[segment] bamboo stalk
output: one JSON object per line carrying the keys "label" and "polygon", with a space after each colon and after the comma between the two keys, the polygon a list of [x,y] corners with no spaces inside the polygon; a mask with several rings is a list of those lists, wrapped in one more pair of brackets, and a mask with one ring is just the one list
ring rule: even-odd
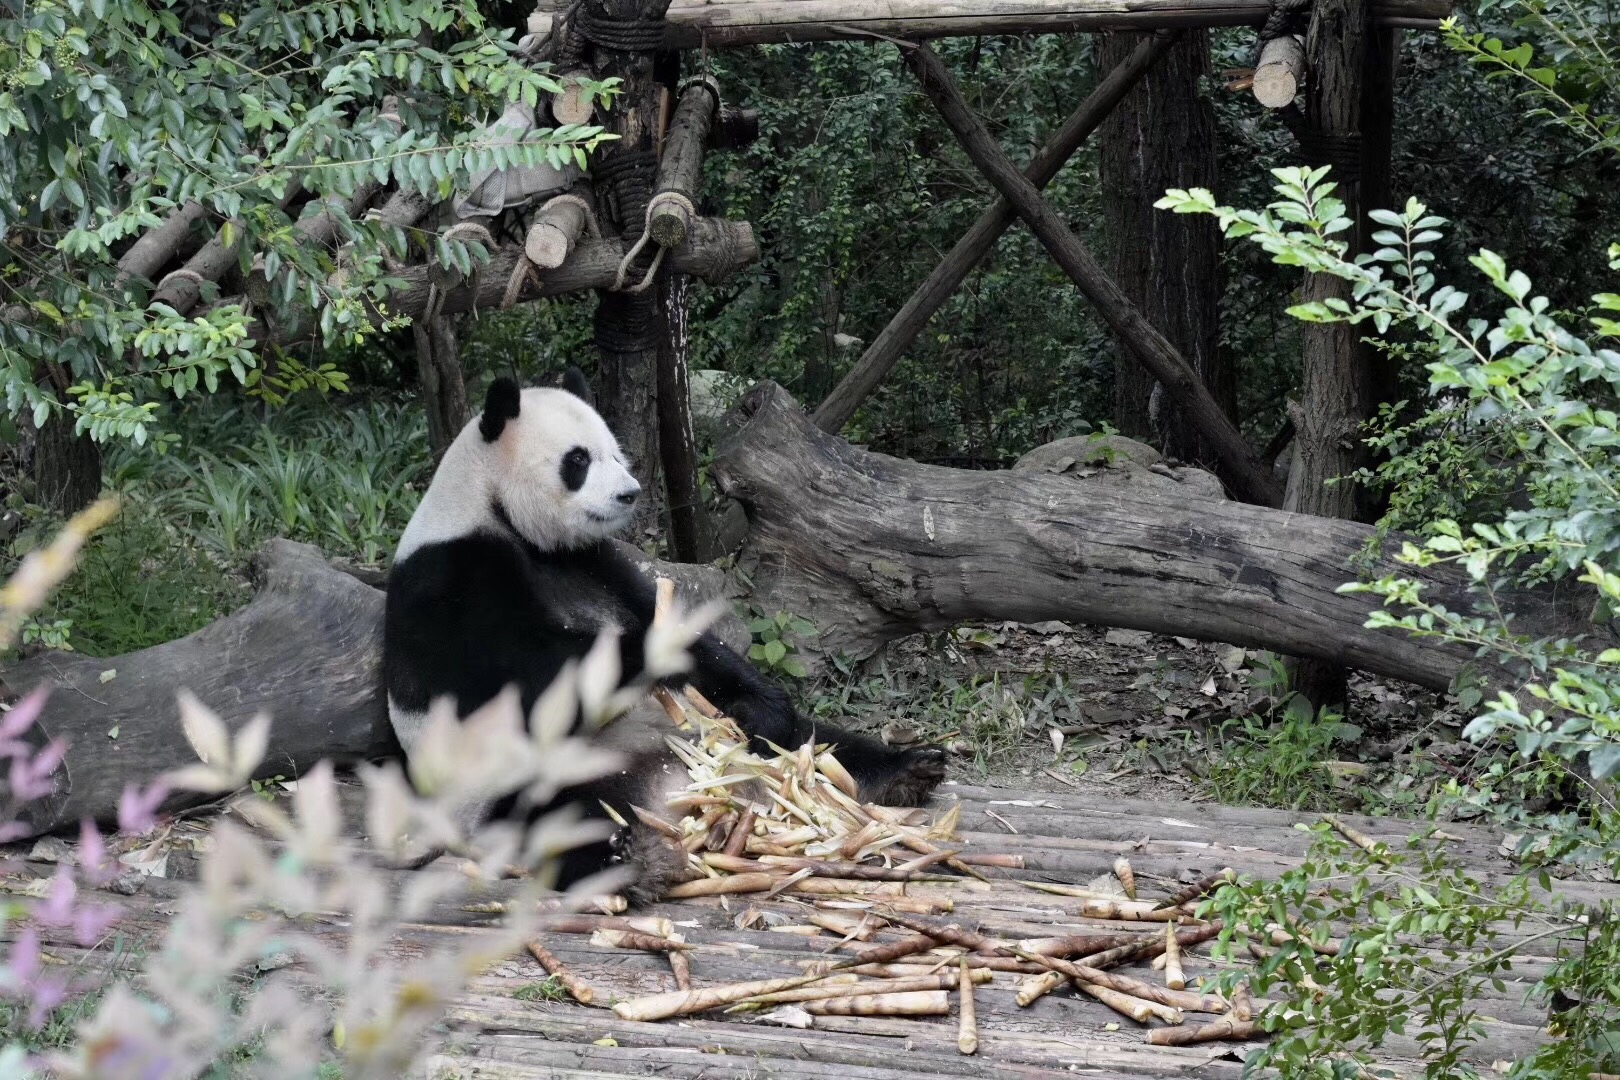
{"label": "bamboo stalk", "polygon": [[803,975],[745,982],[691,991],[678,990],[615,1003],[612,1009],[620,1018],[629,1021],[651,1022],[674,1016],[706,1011],[735,1003],[746,998],[804,986],[827,978],[822,972]]}
{"label": "bamboo stalk", "polygon": [[1196,1027],[1154,1029],[1145,1034],[1146,1042],[1152,1045],[1165,1046],[1182,1046],[1221,1040],[1240,1041],[1256,1037],[1260,1033],[1254,1021],[1241,1021],[1231,1017],[1227,1017]]}
{"label": "bamboo stalk", "polygon": [[941,989],[898,993],[871,994],[848,997],[839,997],[803,1002],[803,1008],[812,1015],[843,1016],[928,1016],[949,1014],[948,991]]}
{"label": "bamboo stalk", "polygon": [[1072,958],[1088,956],[1123,946],[1135,945],[1143,940],[1144,933],[1131,931],[1111,934],[1081,934],[1042,938],[1024,939],[1015,943],[1018,951],[1049,956]]}
{"label": "bamboo stalk", "polygon": [[1027,1007],[1064,983],[1067,978],[1063,973],[1053,970],[1049,970],[1029,977],[1019,983],[1015,996],[1015,1002],[1021,1007]]}
{"label": "bamboo stalk", "polygon": [[1379,861],[1383,860],[1387,855],[1387,849],[1379,842],[1340,819],[1337,815],[1328,814],[1323,817],[1331,826],[1345,838]]}
{"label": "bamboo stalk", "polygon": [[[685,991],[691,991],[692,987],[689,957],[685,951],[672,951],[667,954],[670,968],[678,989]],[[684,940],[678,935],[670,935],[673,941],[681,942]]]}
{"label": "bamboo stalk", "polygon": [[1337,956],[1342,952],[1343,943],[1335,938],[1319,942],[1308,936],[1295,934],[1273,923],[1268,929],[1270,942],[1275,945],[1283,945],[1298,941],[1320,955]]}
{"label": "bamboo stalk", "polygon": [[1120,993],[1107,987],[1085,982],[1076,982],[1078,988],[1123,1015],[1144,1025],[1153,1019],[1158,1019],[1167,1024],[1180,1024],[1184,1020],[1181,1012],[1158,1003]]}
{"label": "bamboo stalk", "polygon": [[1236,879],[1235,871],[1229,866],[1216,873],[1208,875],[1178,890],[1157,905],[1161,909],[1175,908],[1195,901],[1225,884],[1234,883]]}
{"label": "bamboo stalk", "polygon": [[[739,1002],[737,1006],[756,1006],[808,1001],[839,997],[853,997],[952,989],[959,988],[960,976],[956,971],[929,975],[916,975],[892,979],[880,979],[861,981],[852,973],[830,976],[824,984],[762,995]],[[969,981],[975,983],[989,982],[993,974],[984,969],[970,969]]]}
{"label": "bamboo stalk", "polygon": [[[1105,951],[1087,958],[1089,966],[1101,969],[1150,958],[1163,953],[1165,946],[1165,939],[1156,935],[1145,935],[1142,942]],[[1219,935],[1223,924],[1219,919],[1209,923],[1177,931],[1177,943],[1183,950],[1192,945],[1198,944]]]}
{"label": "bamboo stalk", "polygon": [[1025,869],[1025,856],[1020,854],[1002,853],[984,853],[962,852],[955,856],[957,860],[967,865],[1020,870]]}
{"label": "bamboo stalk", "polygon": [[1167,924],[1164,954],[1165,960],[1165,983],[1171,990],[1183,990],[1186,985],[1186,980],[1181,965],[1176,923]]}
{"label": "bamboo stalk", "polygon": [[929,950],[935,946],[935,939],[926,933],[913,936],[865,950],[835,965],[838,970],[862,965],[886,963]]}
{"label": "bamboo stalk", "polygon": [[594,931],[590,939],[590,944],[603,947],[637,950],[647,952],[685,952],[690,946],[676,942],[669,938],[631,930],[605,929]]}
{"label": "bamboo stalk", "polygon": [[814,910],[806,916],[806,921],[817,927],[842,936],[846,940],[870,941],[882,927],[883,920],[869,912],[863,912],[859,916],[831,911]]}
{"label": "bamboo stalk", "polygon": [[963,1056],[976,1054],[979,1044],[973,988],[973,971],[965,957],[960,963],[958,974],[959,1020],[958,1049]]}
{"label": "bamboo stalk", "polygon": [[540,916],[535,929],[549,933],[572,934],[590,934],[602,929],[630,930],[663,936],[670,936],[674,930],[674,923],[669,918],[650,916],[629,916],[575,914],[569,915]]}
{"label": "bamboo stalk", "polygon": [[710,896],[765,892],[773,888],[781,880],[778,876],[767,873],[745,873],[717,878],[709,878],[676,884],[665,892],[665,899],[680,899]]}
{"label": "bamboo stalk", "polygon": [[1179,1010],[1214,1013],[1225,1013],[1229,1007],[1227,1002],[1216,996],[1159,986],[1134,977],[1054,958],[1041,958],[1041,963],[1076,982],[1100,986],[1129,996],[1146,1000]]}
{"label": "bamboo stalk", "polygon": [[527,944],[529,951],[545,971],[562,985],[574,999],[582,1004],[591,1005],[594,999],[594,991],[574,974],[537,939],[532,939]]}
{"label": "bamboo stalk", "polygon": [[1231,1015],[1233,1019],[1242,1022],[1248,1022],[1254,1018],[1254,1008],[1248,984],[1246,981],[1238,984],[1233,993],[1231,1009]]}
{"label": "bamboo stalk", "polygon": [[[843,878],[851,880],[889,882],[920,882],[943,883],[960,880],[946,875],[929,875],[915,870],[847,862],[830,862],[799,856],[762,855],[758,861],[765,867],[777,866],[798,869],[810,868],[818,878]],[[938,858],[933,855],[924,858]]]}

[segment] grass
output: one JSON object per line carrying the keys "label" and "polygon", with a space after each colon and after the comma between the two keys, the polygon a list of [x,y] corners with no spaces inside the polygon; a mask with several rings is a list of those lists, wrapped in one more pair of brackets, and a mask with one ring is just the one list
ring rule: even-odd
{"label": "grass", "polygon": [[[246,574],[250,557],[267,540],[279,536],[314,544],[328,554],[371,566],[385,563],[426,486],[430,464],[422,411],[404,402],[347,400],[341,410],[327,401],[291,405],[262,418],[254,408],[205,401],[186,411],[176,422],[182,445],[165,456],[123,445],[108,448],[105,466],[108,486],[125,496],[125,512],[87,547],[81,566],[35,620],[33,637],[50,648],[66,646],[92,656],[114,656],[185,636],[252,598]],[[0,572],[8,576],[24,553],[53,534],[59,523],[30,510],[28,526],[14,539]]]}
{"label": "grass", "polygon": [[1319,714],[1303,696],[1293,695],[1278,715],[1267,717],[1249,715],[1229,720],[1213,733],[1204,781],[1213,796],[1225,804],[1323,811],[1346,808],[1347,793],[1338,788],[1324,762],[1334,759],[1334,748],[1359,736],[1359,729],[1324,709]]}
{"label": "grass", "polygon": [[544,980],[526,984],[513,992],[513,996],[516,1000],[530,1002],[536,1001],[559,1002],[568,1000],[568,992],[554,976],[549,976]]}

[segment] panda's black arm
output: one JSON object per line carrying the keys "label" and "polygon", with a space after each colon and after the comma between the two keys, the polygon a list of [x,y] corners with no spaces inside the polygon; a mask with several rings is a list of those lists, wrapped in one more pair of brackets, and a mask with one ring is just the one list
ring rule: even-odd
{"label": "panda's black arm", "polygon": [[725,713],[735,718],[754,742],[756,750],[763,750],[765,741],[789,750],[796,748],[808,733],[785,690],[770,680],[711,633],[704,633],[691,649],[693,666],[687,681]]}

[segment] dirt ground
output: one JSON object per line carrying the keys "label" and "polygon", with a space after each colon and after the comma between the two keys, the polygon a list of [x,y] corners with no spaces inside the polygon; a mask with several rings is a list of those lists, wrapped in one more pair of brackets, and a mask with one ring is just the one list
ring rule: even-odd
{"label": "dirt ground", "polygon": [[[917,736],[961,740],[950,778],[966,783],[1154,799],[1209,799],[1233,794],[1211,782],[1255,743],[1243,731],[1242,718],[1250,716],[1263,738],[1280,738],[1272,754],[1316,757],[1299,765],[1329,797],[1336,790],[1352,803],[1371,790],[1375,809],[1420,806],[1430,783],[1448,776],[1464,777],[1477,750],[1459,739],[1466,716],[1455,699],[1402,684],[1353,674],[1346,717],[1313,718],[1287,732],[1279,658],[1258,651],[1142,632],[1052,622],[1031,627],[1008,623],[919,636],[895,642],[843,686],[843,709],[824,699],[822,708],[856,718],[894,742]],[[1285,767],[1262,756],[1258,768]]]}

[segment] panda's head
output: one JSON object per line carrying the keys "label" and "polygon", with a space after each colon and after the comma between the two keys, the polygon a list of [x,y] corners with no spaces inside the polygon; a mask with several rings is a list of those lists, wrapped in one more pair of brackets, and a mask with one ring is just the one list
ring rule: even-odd
{"label": "panda's head", "polygon": [[423,544],[486,528],[509,528],[542,550],[555,552],[603,540],[628,524],[640,493],[639,483],[629,472],[622,451],[604,420],[588,402],[583,377],[573,370],[564,378],[564,389],[520,388],[512,379],[499,378],[489,388],[481,415],[467,425],[447,452],[402,542],[400,557]]}

